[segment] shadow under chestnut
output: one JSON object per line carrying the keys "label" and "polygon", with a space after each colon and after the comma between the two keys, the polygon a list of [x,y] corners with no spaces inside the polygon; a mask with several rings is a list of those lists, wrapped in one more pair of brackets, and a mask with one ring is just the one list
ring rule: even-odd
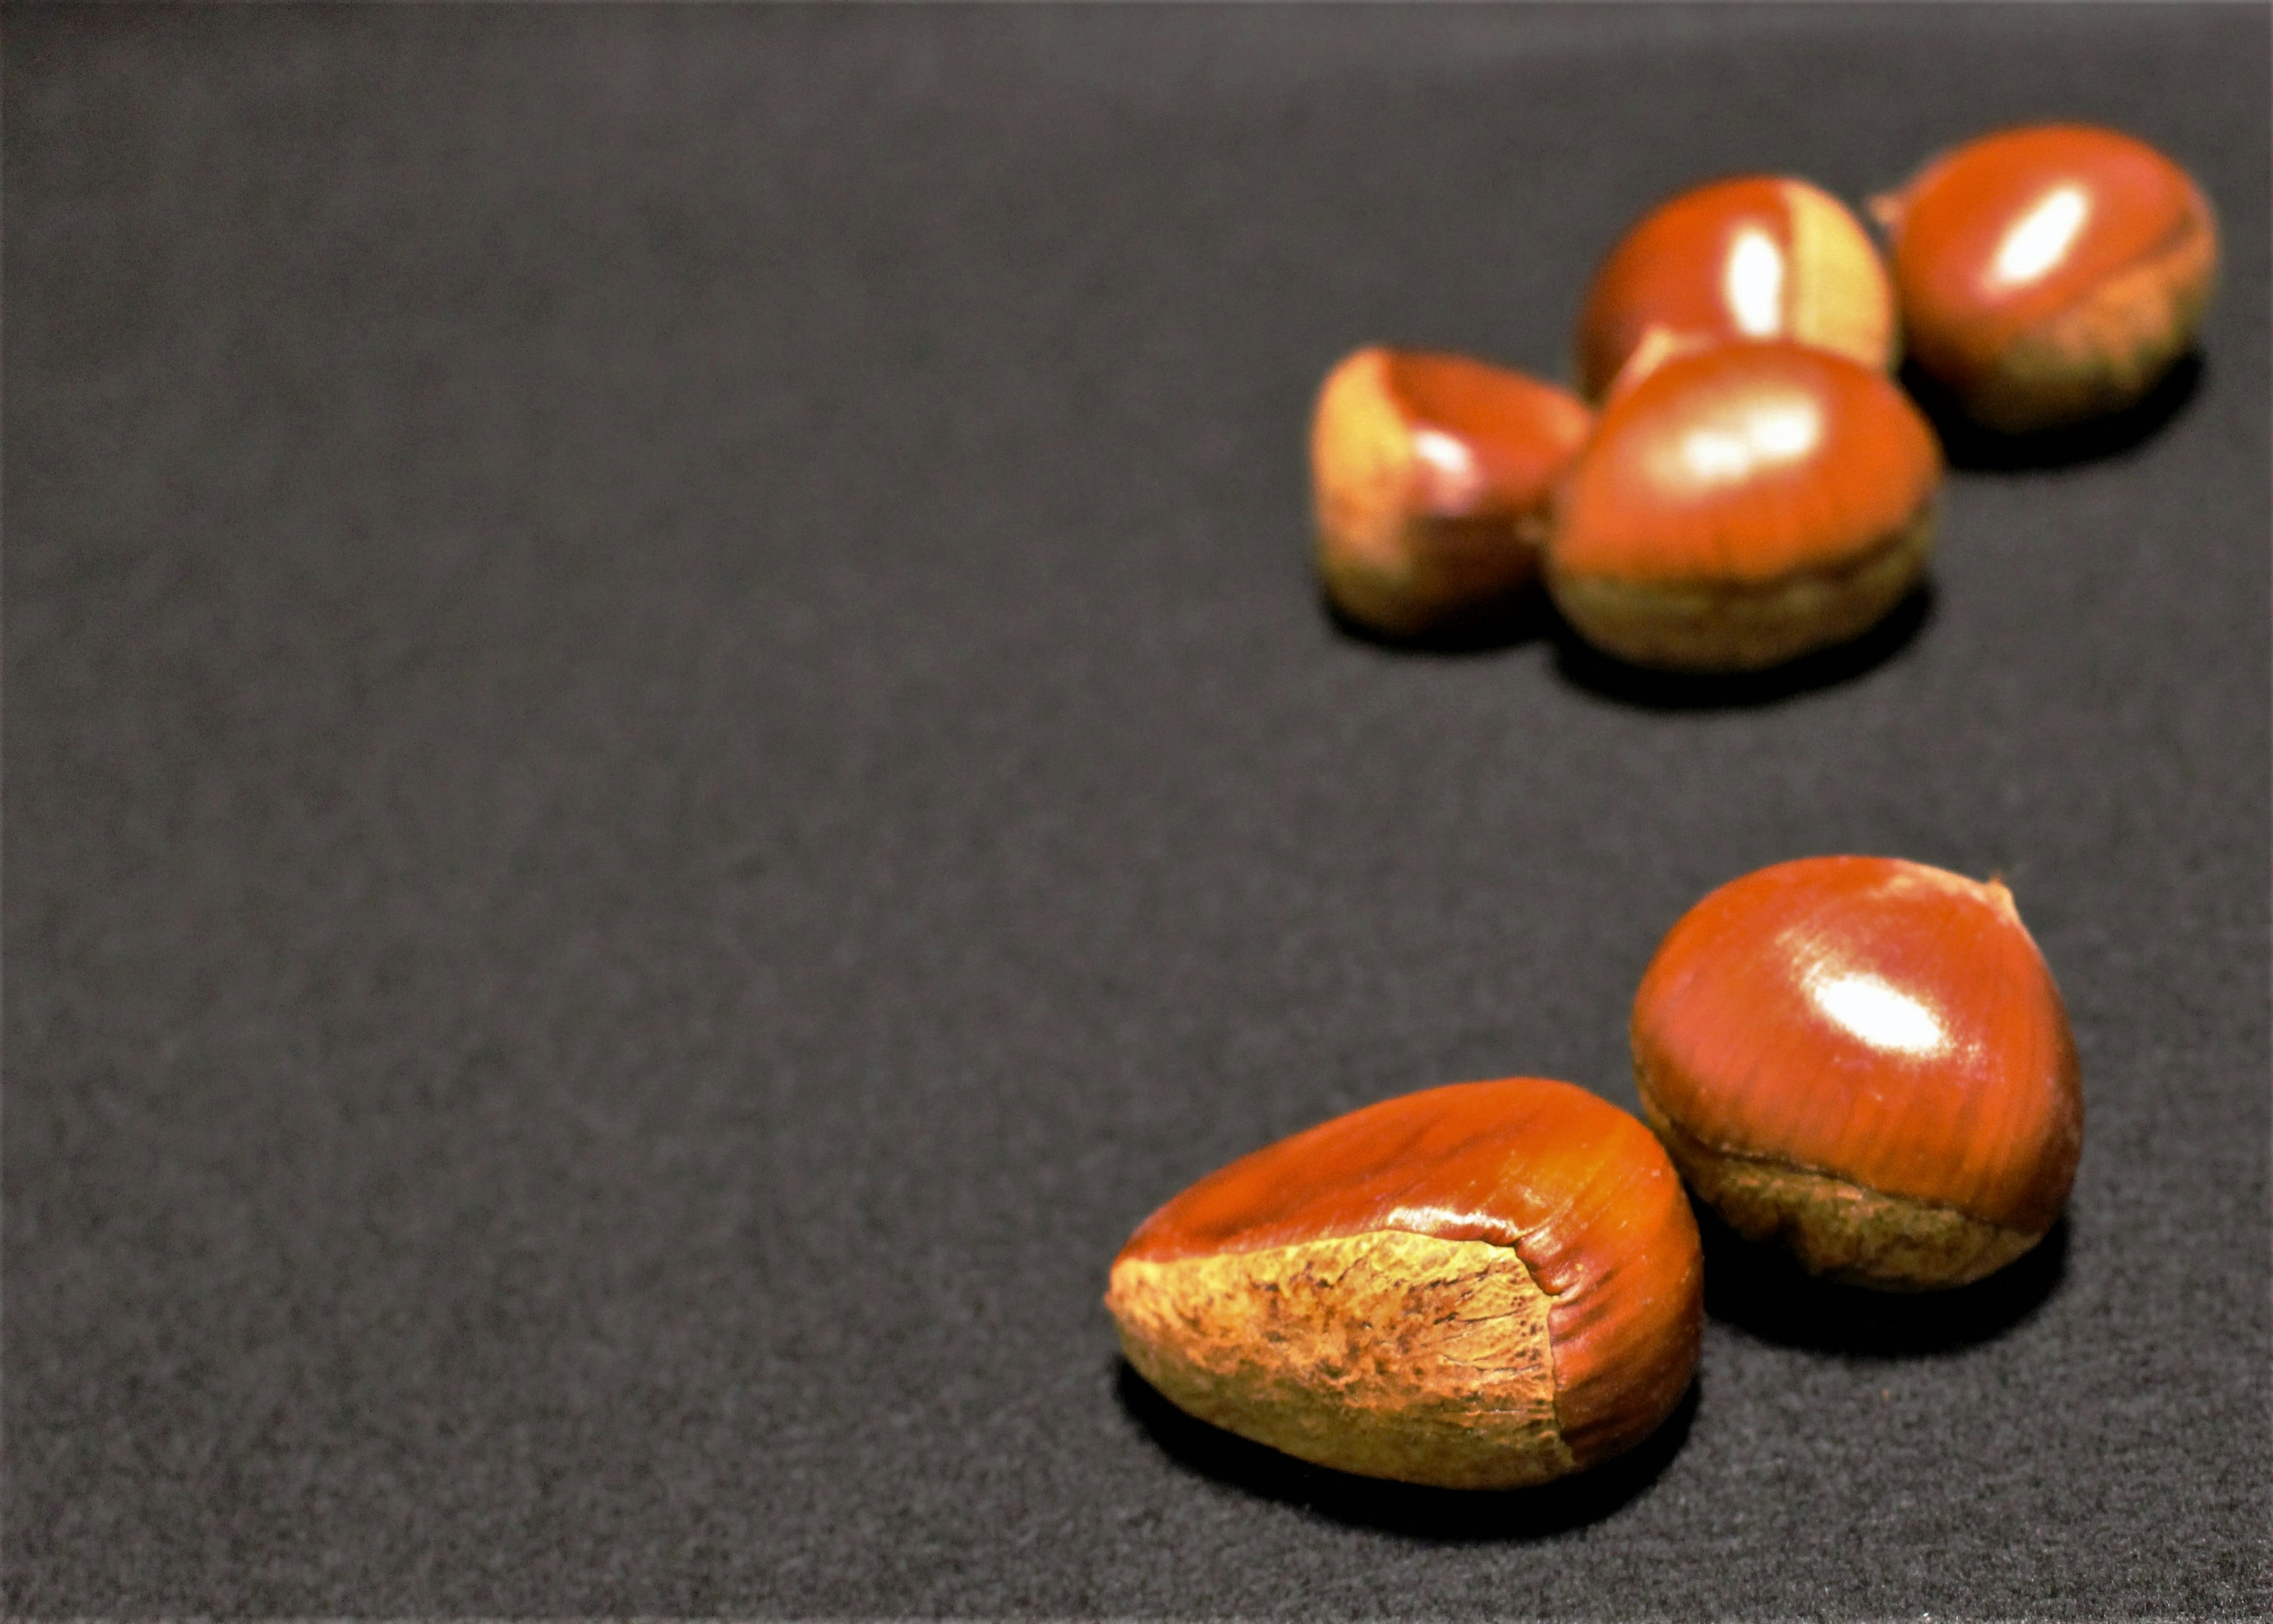
{"label": "shadow under chestnut", "polygon": [[1397,634],[1368,625],[1346,615],[1321,588],[1318,595],[1322,610],[1335,631],[1345,639],[1396,654],[1428,656],[1462,656],[1497,653],[1555,636],[1561,624],[1544,590],[1534,583],[1481,606],[1451,622],[1422,633]]}
{"label": "shadow under chestnut", "polygon": [[2147,395],[2128,408],[2069,427],[2015,435],[1995,432],[1969,420],[1948,391],[1911,363],[1903,365],[1900,381],[1932,423],[1951,468],[1959,471],[2003,473],[2063,468],[2124,455],[2153,438],[2187,409],[2201,393],[2208,367],[2199,349],[2181,357]]}
{"label": "shadow under chestnut", "polygon": [[1969,1285],[1937,1291],[1889,1292],[1837,1283],[1810,1275],[1780,1248],[1748,1241],[1700,1204],[1696,1213],[1703,1245],[1707,1315],[1761,1341],[1808,1351],[1842,1355],[1896,1357],[1951,1352],[1994,1340],[2029,1321],[2059,1291],[2065,1276],[2069,1231],[2065,1217],[2029,1253],[1998,1272]]}
{"label": "shadow under chestnut", "polygon": [[1659,711],[1699,711],[1763,707],[1857,680],[1899,657],[1912,645],[1934,616],[1935,590],[1931,580],[1919,584],[1872,626],[1850,640],[1758,671],[1723,673],[1668,672],[1635,666],[1594,649],[1557,618],[1555,662],[1559,675],[1577,689],[1639,708]]}
{"label": "shadow under chestnut", "polygon": [[1671,712],[1761,707],[1857,679],[1895,658],[1909,647],[1933,617],[1934,589],[1930,580],[1915,588],[1877,624],[1854,639],[1760,671],[1718,674],[1658,671],[1629,664],[1587,645],[1557,613],[1545,591],[1536,587],[1452,625],[1421,635],[1396,636],[1349,619],[1321,595],[1323,611],[1339,636],[1394,655],[1421,657],[1471,657],[1501,653],[1536,642],[1552,643],[1557,673],[1570,685],[1600,697],[1646,709]]}
{"label": "shadow under chestnut", "polygon": [[1637,1448],[1591,1470],[1535,1487],[1503,1491],[1457,1490],[1422,1486],[1362,1477],[1305,1463],[1191,1417],[1170,1403],[1123,1359],[1117,1359],[1117,1396],[1123,1411],[1166,1456],[1181,1467],[1253,1496],[1302,1508],[1340,1523],[1446,1543],[1516,1541],[1548,1537],[1600,1521],[1641,1495],[1662,1474],[1688,1436],[1699,1398],[1696,1381],[1665,1422]]}

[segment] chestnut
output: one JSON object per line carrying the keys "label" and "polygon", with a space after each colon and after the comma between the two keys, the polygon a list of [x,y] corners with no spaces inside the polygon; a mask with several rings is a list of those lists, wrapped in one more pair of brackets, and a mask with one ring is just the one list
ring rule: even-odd
{"label": "chestnut", "polygon": [[2213,291],[2217,258],[2216,219],[2209,201],[2182,168],[2147,144],[2118,131],[2081,124],[2044,124],[2006,131],[1974,140],[1932,161],[1904,187],[1872,205],[1891,238],[1894,279],[1910,349],[1917,366],[1948,388],[1969,416],[1999,431],[2024,432],[2075,423],[2138,401],[2188,348]]}
{"label": "chestnut", "polygon": [[1890,610],[1923,575],[1931,550],[1942,457],[1932,430],[1909,399],[1882,373],[1845,357],[1790,341],[1723,344],[1676,356],[1612,398],[1560,491],[1544,573],[1562,615],[1586,640],[1631,662],[1675,670],[1758,670],[1859,633]]}
{"label": "chestnut", "polygon": [[1648,966],[1633,1007],[1631,1038],[1642,1106],[1695,1194],[1751,1239],[1781,1239],[1810,1271],[1870,1287],[1910,1291],[1961,1284],[1990,1274],[2035,1246],[2063,1209],[2081,1154],[2082,1108],[2076,1054],[2060,995],[2007,888],[1909,861],[1837,856],[1782,863],[1721,886],[1677,922]]}
{"label": "chestnut", "polygon": [[1600,400],[1624,370],[1639,376],[1673,353],[1729,339],[1788,339],[1834,351],[1876,370],[1890,368],[1897,346],[1893,292],[1885,266],[1864,227],[1838,199],[1806,181],[1757,175],[1717,181],[1684,193],[1647,213],[1609,252],[1594,276],[1580,317],[1576,362],[1582,391]]}
{"label": "chestnut", "polygon": [[1318,1465],[1446,1488],[1506,1488],[1542,1482],[1592,1465],[1639,1442],[1669,1414],[1692,1381],[1701,1329],[1701,1255],[1696,1224],[1664,1149],[1632,1116],[1566,1082],[1512,1077],[1433,1089],[1354,1111],[1253,1153],[1201,1179],[1145,1220],[1114,1261],[1107,1302],[1129,1363],[1171,1402],[1202,1419]]}
{"label": "chestnut", "polygon": [[1555,482],[1592,428],[1592,414],[1574,395],[1541,380],[1460,356],[1370,347],[1350,355],[1330,371],[1317,401],[1310,438],[1319,569],[1331,602],[1353,621],[1393,635],[1416,635],[1490,610],[1534,580]]}

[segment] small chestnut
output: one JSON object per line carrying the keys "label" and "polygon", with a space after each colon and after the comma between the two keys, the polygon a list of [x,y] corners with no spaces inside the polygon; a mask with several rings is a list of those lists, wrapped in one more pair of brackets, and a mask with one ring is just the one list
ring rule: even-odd
{"label": "small chestnut", "polygon": [[1534,378],[1457,355],[1372,348],[1357,350],[1331,370],[1317,400],[1310,438],[1319,569],[1330,599],[1351,620],[1394,635],[1415,635],[1490,610],[1534,579],[1555,482],[1592,428],[1592,413],[1569,393]]}
{"label": "small chestnut", "polygon": [[1951,390],[1967,414],[1990,428],[2015,433],[2068,424],[2136,402],[2189,348],[2212,292],[2217,260],[2217,223],[2209,203],[2184,169],[2146,143],[2113,131],[2074,123],[2014,129],[1981,138],[1933,160],[1903,188],[1871,206],[1891,236],[1894,278],[1911,354],[1920,367]]}
{"label": "small chestnut", "polygon": [[1756,670],[1855,635],[1885,616],[1923,575],[1930,554],[1941,460],[1938,442],[1915,406],[1883,373],[1823,349],[1781,341],[1726,343],[1677,355],[1614,396],[1561,490],[1544,572],[1561,613],[1586,640],[1627,661],[1674,670]]}
{"label": "small chestnut", "polygon": [[1639,1120],[1579,1088],[1545,1079],[1516,1078],[1437,1088],[1362,1108],[1255,1152],[1201,1179],[1144,1221],[1114,1261],[1107,1298],[1129,1362],[1174,1403],[1202,1419],[1315,1463],[1366,1475],[1447,1487],[1508,1488],[1545,1481],[1592,1465],[1639,1442],[1673,1410],[1692,1380],[1701,1328],[1701,1253],[1694,1219],[1664,1150]]}
{"label": "small chestnut", "polygon": [[1784,338],[1832,350],[1876,370],[1890,367],[1897,346],[1893,294],[1886,269],[1864,226],[1838,199],[1811,183],[1786,176],[1744,176],[1711,183],[1682,194],[1650,212],[1612,249],[1595,274],[1580,318],[1576,360],[1583,393],[1595,400],[1677,352],[1724,340]]}
{"label": "small chestnut", "polygon": [[1781,1238],[1809,1270],[1868,1287],[1910,1291],[1961,1284],[1990,1274],[2032,1248],[2060,1214],[2082,1148],[2082,1107],[2076,1053],[2059,993],[2006,887],[1897,859],[1839,857],[1783,862],[1717,888],[1676,923],[1647,969],[1633,1008],[1631,1038],[1642,1105],[1693,1191],[1749,1239]]}

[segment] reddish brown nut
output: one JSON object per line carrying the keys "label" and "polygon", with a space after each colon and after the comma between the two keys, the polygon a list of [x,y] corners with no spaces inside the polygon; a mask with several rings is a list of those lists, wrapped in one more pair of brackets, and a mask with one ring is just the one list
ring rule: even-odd
{"label": "reddish brown nut", "polygon": [[1636,663],[1679,670],[1760,669],[1857,634],[1884,616],[1923,576],[1931,550],[1941,458],[1933,433],[1907,398],[1881,373],[1819,348],[1779,341],[1724,344],[1673,358],[1612,400],[1563,489],[1545,565],[1548,585],[1562,614],[1587,640]]}
{"label": "reddish brown nut", "polygon": [[1930,162],[1906,187],[1871,206],[1892,237],[1894,275],[1910,349],[1918,365],[1949,388],[1970,416],[1998,430],[2018,432],[2067,424],[2136,402],[2188,348],[2213,291],[2217,256],[2216,221],[2209,201],[2183,169],[2149,146],[2116,131],[2074,123],[2009,130],[1973,141]]}
{"label": "reddish brown nut", "polygon": [[1591,400],[1645,373],[1672,354],[1730,339],[1786,339],[1834,351],[1877,370],[1891,366],[1897,345],[1893,296],[1886,269],[1863,226],[1838,199],[1803,180],[1771,176],[1748,176],[1712,183],[1680,195],[1650,213],[1618,243],[1596,273],[1579,322],[1577,360],[1582,390]]}
{"label": "reddish brown nut", "polygon": [[1542,1482],[1591,1465],[1640,1441],[1673,1410],[1692,1377],[1701,1326],[1701,1261],[1695,1222],[1662,1147],[1633,1117],[1567,1083],[1518,1078],[1439,1088],[1365,1107],[1256,1152],[1202,1179],[1147,1219],[1114,1261],[1107,1299],[1129,1362],[1172,1402],[1201,1418],[1309,1462],[1361,1474],[1449,1487],[1503,1488]]}
{"label": "reddish brown nut", "polygon": [[1994,1272],[2044,1237],[2066,1202],[2080,1155],[2082,1109],[2076,1055],[2060,996],[2007,889],[1911,862],[1849,856],[1785,862],[1716,889],[1675,924],[1646,973],[1634,1008],[1631,1038],[1643,1106],[1694,1192],[1748,1238],[1782,1239],[1809,1270],[1868,1286],[1904,1291],[1960,1284]]}
{"label": "reddish brown nut", "polygon": [[1397,635],[1414,635],[1490,609],[1534,580],[1554,482],[1574,456],[1591,427],[1592,415],[1574,396],[1537,379],[1455,355],[1376,348],[1362,349],[1338,364],[1325,380],[1316,409],[1310,445],[1321,576],[1332,602],[1354,621]]}

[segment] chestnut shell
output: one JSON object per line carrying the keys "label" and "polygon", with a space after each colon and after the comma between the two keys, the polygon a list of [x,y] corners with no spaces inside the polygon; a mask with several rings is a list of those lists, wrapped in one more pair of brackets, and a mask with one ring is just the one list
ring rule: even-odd
{"label": "chestnut shell", "polygon": [[1318,568],[1330,599],[1351,620],[1392,635],[1414,635],[1489,612],[1534,580],[1556,483],[1593,427],[1593,413],[1573,395],[1541,379],[1456,355],[1374,347],[1359,349],[1329,372],[1315,409],[1310,442]]}
{"label": "chestnut shell", "polygon": [[1884,374],[1814,347],[1782,341],[1725,344],[1674,357],[1609,400],[1589,445],[1563,483],[1547,556],[1547,582],[1565,617],[1587,640],[1631,662],[1673,669],[1737,670],[1764,667],[1857,634],[1887,613],[1923,574],[1932,545],[1933,504],[1943,470],[1939,444],[1919,411]]}
{"label": "chestnut shell", "polygon": [[1722,341],[1788,339],[1834,351],[1878,370],[1890,368],[1898,347],[1893,291],[1886,268],[1862,223],[1835,198],[1804,180],[1753,175],[1714,182],[1679,195],[1650,212],[1609,252],[1592,281],[1579,326],[1576,363],[1583,393],[1599,400],[1630,365],[1637,372],[1669,354]]}
{"label": "chestnut shell", "polygon": [[2216,216],[2207,198],[2183,168],[2153,147],[2118,131],[2063,123],[2008,130],[1978,138],[1934,160],[1898,192],[1872,204],[1890,235],[1894,278],[1909,348],[1918,365],[1952,391],[1969,415],[1992,428],[2016,433],[2056,427],[2120,408],[2143,397],[2188,348],[2214,291],[2217,258]]}
{"label": "chestnut shell", "polygon": [[[1399,1234],[1512,1253],[1546,1299],[1545,1330],[1552,1372],[1554,1422],[1572,1468],[1582,1468],[1626,1449],[1655,1429],[1689,1387],[1701,1330],[1701,1261],[1697,1231],[1674,1168],[1647,1129],[1624,1111],[1571,1084],[1532,1077],[1433,1088],[1351,1112],[1252,1153],[1202,1179],[1145,1220],[1116,1258],[1111,1306],[1127,1334],[1133,1322],[1130,1266],[1254,1254],[1352,1238]],[[1384,1324],[1352,1332],[1355,1342],[1396,1334]],[[1311,1454],[1325,1464],[1348,1464],[1325,1453]]]}
{"label": "chestnut shell", "polygon": [[2067,1197],[2081,1152],[2082,1110],[2077,1058],[2061,996],[2005,887],[1899,859],[1843,856],[1783,863],[1723,885],[1692,909],[1670,931],[1646,972],[1634,1005],[1631,1038],[1643,1104],[1693,1186],[1748,1233],[1783,1232],[1811,1267],[1869,1284],[1913,1287],[1961,1283],[2019,1256],[2052,1226]]}

